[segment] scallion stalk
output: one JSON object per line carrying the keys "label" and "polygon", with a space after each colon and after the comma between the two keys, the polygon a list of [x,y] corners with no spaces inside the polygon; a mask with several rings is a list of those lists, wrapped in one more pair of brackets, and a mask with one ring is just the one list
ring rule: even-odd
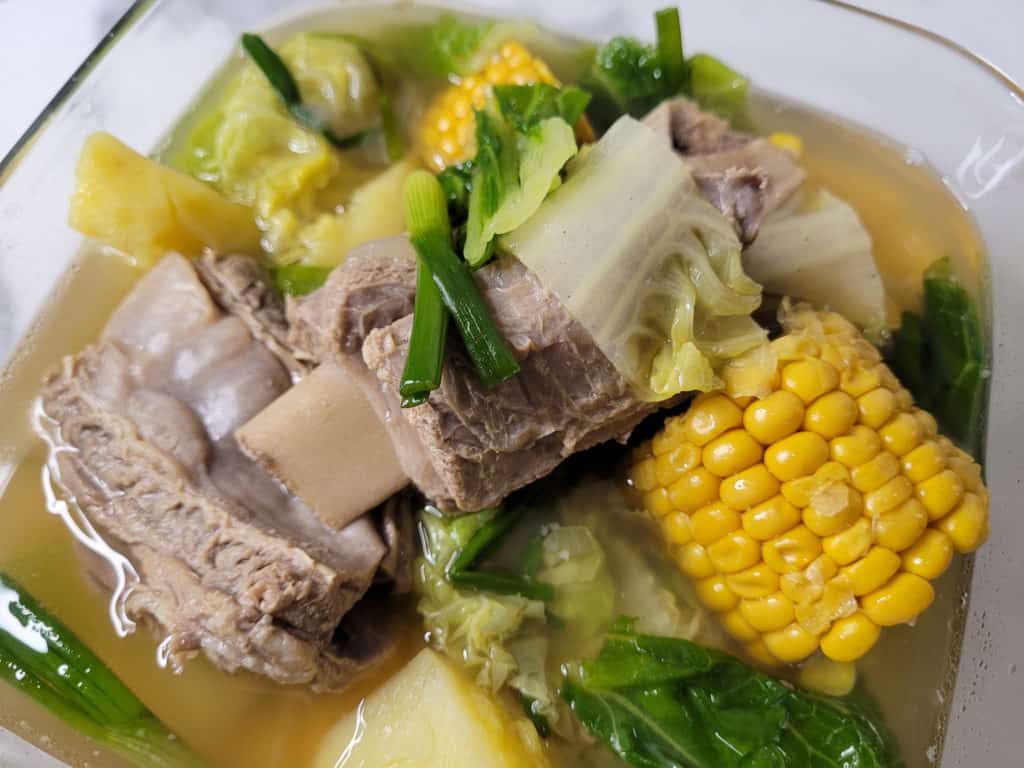
{"label": "scallion stalk", "polygon": [[656,11],[657,46],[658,60],[667,82],[672,90],[677,92],[683,88],[686,72],[686,64],[683,52],[681,24],[678,10],[675,6]]}
{"label": "scallion stalk", "polygon": [[338,136],[303,100],[297,83],[284,61],[258,34],[244,33],[241,39],[242,47],[261,71],[282,100],[293,119],[307,129],[321,134],[335,147],[343,149],[359,146],[371,131],[361,131],[346,137]]}
{"label": "scallion stalk", "polygon": [[[425,171],[416,171],[405,180],[403,192],[410,238],[419,258],[419,263],[429,271],[443,303],[454,320],[470,357],[484,385],[491,388],[519,372],[519,364],[504,340],[492,318],[468,267],[457,256],[452,248],[445,195],[437,178]],[[415,350],[410,343],[409,360],[435,360],[432,355]],[[431,376],[425,374],[416,378],[427,379]]]}
{"label": "scallion stalk", "polygon": [[196,767],[205,764],[154,716],[145,706],[69,629],[50,614],[9,577],[0,572],[0,678],[33,699],[54,715],[89,737],[105,744],[143,765],[159,768]]}

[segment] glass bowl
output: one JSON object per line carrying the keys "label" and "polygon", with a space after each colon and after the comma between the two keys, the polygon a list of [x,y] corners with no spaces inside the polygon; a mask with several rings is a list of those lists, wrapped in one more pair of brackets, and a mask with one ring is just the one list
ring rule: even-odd
{"label": "glass bowl", "polygon": [[[1024,523],[1015,506],[1024,460],[1024,347],[1014,334],[1024,326],[1024,270],[1021,206],[1024,192],[1024,91],[1000,72],[952,42],[903,23],[838,3],[779,0],[769,4],[716,0],[688,0],[683,10],[687,50],[711,50],[751,77],[759,88],[840,116],[909,147],[907,162],[925,161],[942,176],[950,192],[973,217],[986,246],[989,267],[979,291],[989,327],[994,360],[987,445],[987,478],[992,494],[992,535],[988,544],[954,576],[964,586],[952,655],[940,661],[947,679],[948,717],[920,724],[929,731],[930,759],[944,767],[1019,764],[1020,705],[1024,702],[1024,669],[1017,673],[1016,658],[1024,630]],[[91,290],[72,265],[82,239],[65,224],[77,156],[84,139],[95,130],[109,130],[133,147],[159,150],[168,132],[235,49],[240,33],[283,21],[277,0],[141,0],[130,10],[58,94],[0,166],[0,359],[6,362],[0,390],[6,416],[0,424],[0,495],[21,458],[34,449],[27,410],[45,368],[91,339],[106,313],[103,300],[71,313],[47,312],[48,299],[58,290]],[[448,2],[440,5],[484,14],[526,16],[573,36],[601,38],[616,32],[650,38],[652,13],[666,0],[609,3],[479,0],[470,7]],[[70,732],[35,711],[32,726],[10,713],[18,709],[0,690],[0,757],[22,754],[5,725],[60,754],[75,753]],[[312,3],[301,0],[288,4],[288,17],[327,9],[337,24],[347,15],[356,20],[367,2]],[[396,13],[413,17],[419,10],[404,0],[379,0],[369,4],[393,6]],[[901,707],[915,708],[914,692],[910,689]],[[18,353],[33,346],[45,349],[43,356]]]}

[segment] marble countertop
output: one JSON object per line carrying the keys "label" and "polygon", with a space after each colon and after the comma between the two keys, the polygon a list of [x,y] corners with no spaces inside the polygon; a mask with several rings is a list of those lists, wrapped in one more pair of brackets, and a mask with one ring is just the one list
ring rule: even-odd
{"label": "marble countertop", "polygon": [[[130,0],[0,0],[0,71],[4,84],[4,107],[0,114],[0,157],[7,152],[94,47],[131,4]],[[1020,30],[1024,21],[1024,4],[1017,0],[977,0],[969,3],[962,0],[855,0],[853,4],[901,18],[954,39],[989,60],[1019,82],[1024,80],[1024,47],[1019,44]]]}

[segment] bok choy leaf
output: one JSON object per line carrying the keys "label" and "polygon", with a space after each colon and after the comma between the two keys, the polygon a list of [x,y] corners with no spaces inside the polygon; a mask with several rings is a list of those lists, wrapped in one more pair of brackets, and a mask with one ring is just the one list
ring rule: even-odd
{"label": "bok choy leaf", "polygon": [[902,764],[888,732],[865,693],[835,699],[801,691],[751,669],[729,655],[684,640],[636,634],[630,620],[619,620],[607,635],[600,654],[594,660],[571,665],[560,693],[590,733],[604,742],[628,764],[642,768],[783,768],[790,765],[812,768],[896,768]]}

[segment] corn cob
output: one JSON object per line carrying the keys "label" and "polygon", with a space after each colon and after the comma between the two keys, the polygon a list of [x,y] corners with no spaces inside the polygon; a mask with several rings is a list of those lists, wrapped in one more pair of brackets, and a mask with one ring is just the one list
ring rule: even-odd
{"label": "corn cob", "polygon": [[770,343],[777,360],[771,394],[759,400],[718,392],[699,396],[684,415],[668,420],[659,434],[642,447],[630,470],[630,481],[649,512],[658,520],[680,568],[691,577],[700,600],[719,615],[725,628],[756,658],[766,662],[797,663],[819,650],[832,661],[850,662],[864,655],[875,644],[883,627],[911,621],[933,601],[932,581],[947,569],[954,552],[969,553],[982,544],[988,533],[988,496],[978,464],[938,433],[934,417],[917,407],[868,341],[843,317],[798,306],[783,318],[786,334]]}
{"label": "corn cob", "polygon": [[[523,45],[516,41],[507,41],[494,53],[481,71],[462,78],[440,94],[428,109],[420,133],[420,144],[425,160],[437,171],[472,158],[476,154],[474,110],[484,109],[493,85],[521,85],[541,82],[556,86],[560,84],[544,61],[531,55]],[[583,139],[593,141],[593,135],[583,117],[577,131]]]}

